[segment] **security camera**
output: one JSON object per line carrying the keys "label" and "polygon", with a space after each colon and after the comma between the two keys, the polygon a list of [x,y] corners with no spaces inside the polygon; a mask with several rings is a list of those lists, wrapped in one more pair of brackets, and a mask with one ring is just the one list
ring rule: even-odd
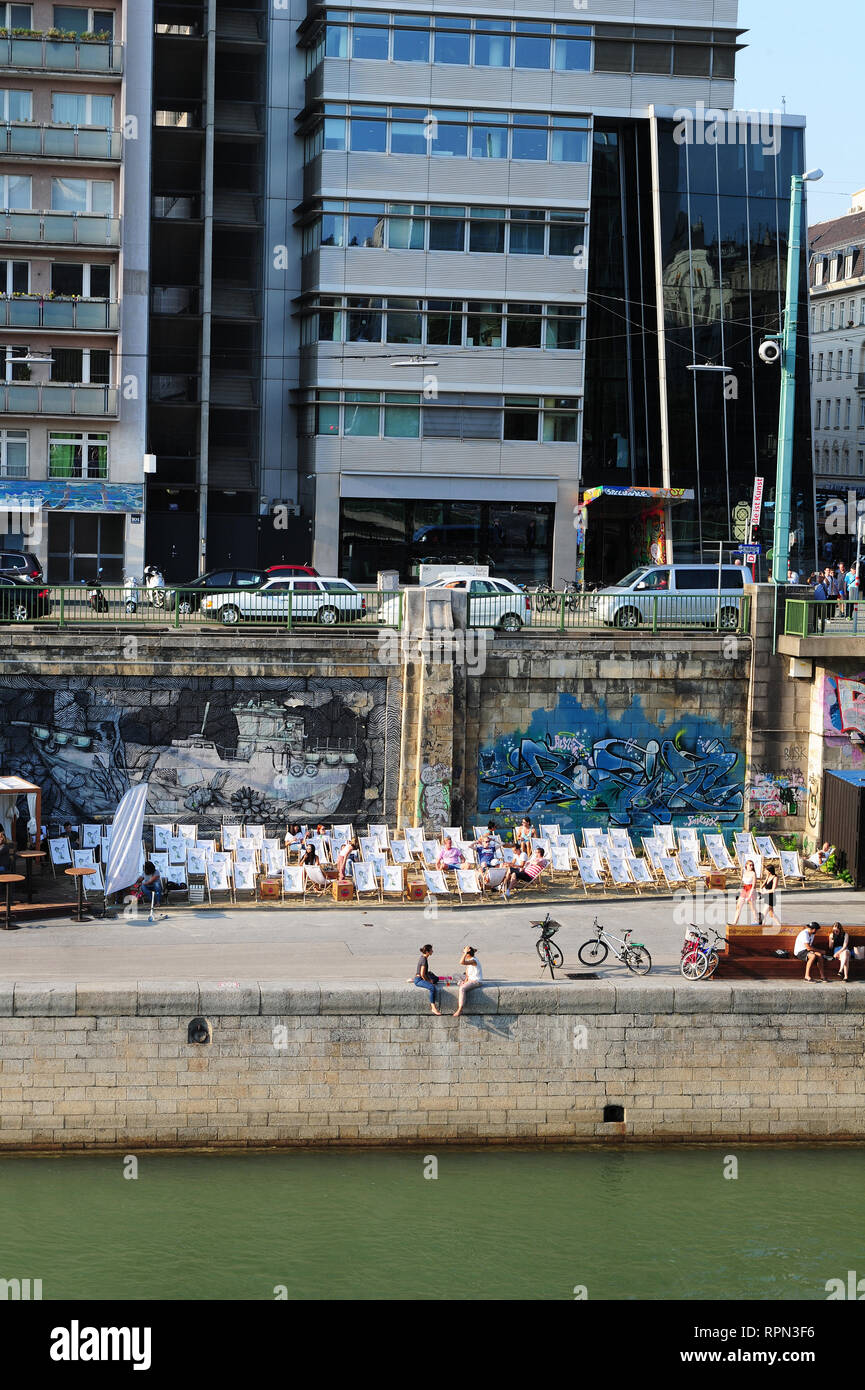
{"label": "security camera", "polygon": [[780,345],[775,341],[770,339],[763,342],[758,351],[758,355],[763,362],[769,364],[774,364],[780,359],[781,353]]}

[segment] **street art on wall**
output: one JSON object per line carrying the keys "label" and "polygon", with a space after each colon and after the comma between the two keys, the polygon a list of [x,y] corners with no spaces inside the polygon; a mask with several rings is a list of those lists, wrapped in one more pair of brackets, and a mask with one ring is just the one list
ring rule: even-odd
{"label": "street art on wall", "polygon": [[853,761],[859,762],[862,758],[862,748],[865,743],[865,673],[850,677],[825,675],[823,688],[824,710],[824,734],[830,741],[845,745],[853,755]]}
{"label": "street art on wall", "polygon": [[765,819],[782,816],[797,816],[808,795],[804,774],[799,767],[785,769],[779,772],[760,770],[753,770],[747,789],[748,799],[752,818]]}
{"label": "street art on wall", "polygon": [[618,719],[608,717],[604,704],[595,709],[581,706],[573,696],[561,695],[555,711],[534,711],[528,730],[499,738],[479,753],[478,815],[495,814],[511,822],[523,816],[554,819],[572,829],[605,823],[647,831],[656,824],[741,826],[744,806],[744,759],[730,744],[731,732],[699,717],[662,728],[649,723],[636,696],[627,714]]}
{"label": "street art on wall", "polygon": [[180,822],[229,819],[274,822],[350,815],[363,807],[374,813],[383,806],[387,717],[385,681],[276,679],[115,678],[111,683],[5,676],[0,691],[2,767],[12,768],[43,787],[43,816],[80,821],[110,816],[128,787],[146,779],[150,783],[147,813]]}
{"label": "street art on wall", "polygon": [[441,827],[449,824],[451,809],[451,782],[449,769],[442,763],[421,768],[419,780],[418,815],[421,824],[436,827]]}

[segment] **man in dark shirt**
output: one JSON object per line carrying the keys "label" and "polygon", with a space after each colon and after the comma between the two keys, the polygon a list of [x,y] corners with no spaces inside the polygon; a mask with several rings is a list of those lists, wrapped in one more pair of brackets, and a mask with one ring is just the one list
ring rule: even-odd
{"label": "man in dark shirt", "polygon": [[439,977],[432,972],[429,967],[429,959],[434,949],[429,943],[420,948],[420,954],[413,983],[418,987],[426,989],[430,996],[430,1004],[432,1012],[439,1016],[441,1011],[436,1006],[436,996]]}

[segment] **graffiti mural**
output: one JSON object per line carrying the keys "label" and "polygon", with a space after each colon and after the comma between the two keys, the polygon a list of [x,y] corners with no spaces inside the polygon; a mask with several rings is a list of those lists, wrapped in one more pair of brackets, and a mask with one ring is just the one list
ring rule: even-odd
{"label": "graffiti mural", "polygon": [[746,789],[752,817],[762,820],[782,816],[797,816],[808,794],[804,774],[800,768],[790,768],[777,772],[762,770],[754,770]]}
{"label": "graffiti mural", "polygon": [[852,677],[827,675],[824,680],[823,694],[824,700],[824,735],[832,741],[842,744],[853,753],[853,761],[861,761],[862,749],[865,744],[865,673]]}
{"label": "graffiti mural", "polygon": [[500,738],[479,753],[478,813],[489,812],[514,822],[525,814],[536,820],[553,819],[571,828],[606,823],[647,831],[657,823],[741,826],[744,804],[743,758],[730,745],[730,732],[698,719],[664,729],[650,723],[643,714],[639,697],[619,722],[607,717],[604,707],[594,710],[579,706],[573,696],[562,695],[555,711],[535,711],[528,731]]}
{"label": "graffiti mural", "polygon": [[438,828],[449,824],[451,809],[451,782],[449,769],[441,763],[430,766],[424,766],[421,770],[419,779],[418,816],[422,824]]}
{"label": "graffiti mural", "polygon": [[111,684],[5,676],[0,691],[0,743],[3,768],[16,771],[42,786],[44,816],[85,821],[110,815],[128,787],[145,779],[151,784],[147,813],[179,822],[230,819],[278,823],[292,817],[307,820],[350,815],[362,807],[374,812],[382,806],[388,719],[385,680],[270,680],[163,678],[150,681],[118,676]]}

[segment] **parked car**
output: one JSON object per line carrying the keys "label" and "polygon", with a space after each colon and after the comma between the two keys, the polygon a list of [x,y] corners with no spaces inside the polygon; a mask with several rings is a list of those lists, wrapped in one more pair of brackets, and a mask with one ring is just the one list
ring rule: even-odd
{"label": "parked car", "polygon": [[241,621],[287,621],[290,613],[293,621],[310,621],[329,626],[362,618],[366,611],[366,600],[350,581],[333,577],[321,577],[297,579],[274,576],[265,580],[259,587],[250,587],[227,593],[202,596],[201,609],[205,616],[216,618],[226,625],[235,625]]}
{"label": "parked car", "polygon": [[49,615],[52,607],[49,590],[39,585],[35,580],[23,577],[19,580],[0,573],[0,623],[14,622],[19,623],[31,622]]}
{"label": "parked car", "polygon": [[468,621],[473,626],[499,627],[507,631],[517,631],[523,626],[532,622],[531,600],[518,586],[505,579],[475,578],[456,576],[443,576],[427,587],[431,592],[440,587],[465,592],[469,595],[469,606]]}
{"label": "parked car", "polygon": [[165,591],[164,607],[174,609],[176,591],[180,591],[178,607],[181,615],[187,615],[198,611],[206,591],[215,589],[228,590],[257,586],[263,583],[267,576],[265,570],[242,568],[227,568],[208,572]]}
{"label": "parked car", "polygon": [[314,577],[318,577],[318,571],[313,567],[304,565],[282,564],[276,564],[267,567],[265,571],[266,575],[272,575],[279,574],[285,577],[308,575]]}
{"label": "parked car", "polygon": [[[586,611],[590,619],[623,628],[635,628],[645,623],[651,624],[657,607],[658,619],[668,625],[699,623],[715,625],[720,600],[720,627],[728,631],[738,628],[744,588],[751,575],[741,566],[721,565],[719,584],[719,566],[710,564],[672,565],[667,566],[642,566],[625,576],[618,584],[602,589],[588,599]],[[659,596],[676,596],[677,602],[654,604]]]}
{"label": "parked car", "polygon": [[42,567],[36,556],[30,552],[20,552],[7,550],[0,552],[0,574],[4,574],[18,578],[26,578],[40,581],[43,576]]}

